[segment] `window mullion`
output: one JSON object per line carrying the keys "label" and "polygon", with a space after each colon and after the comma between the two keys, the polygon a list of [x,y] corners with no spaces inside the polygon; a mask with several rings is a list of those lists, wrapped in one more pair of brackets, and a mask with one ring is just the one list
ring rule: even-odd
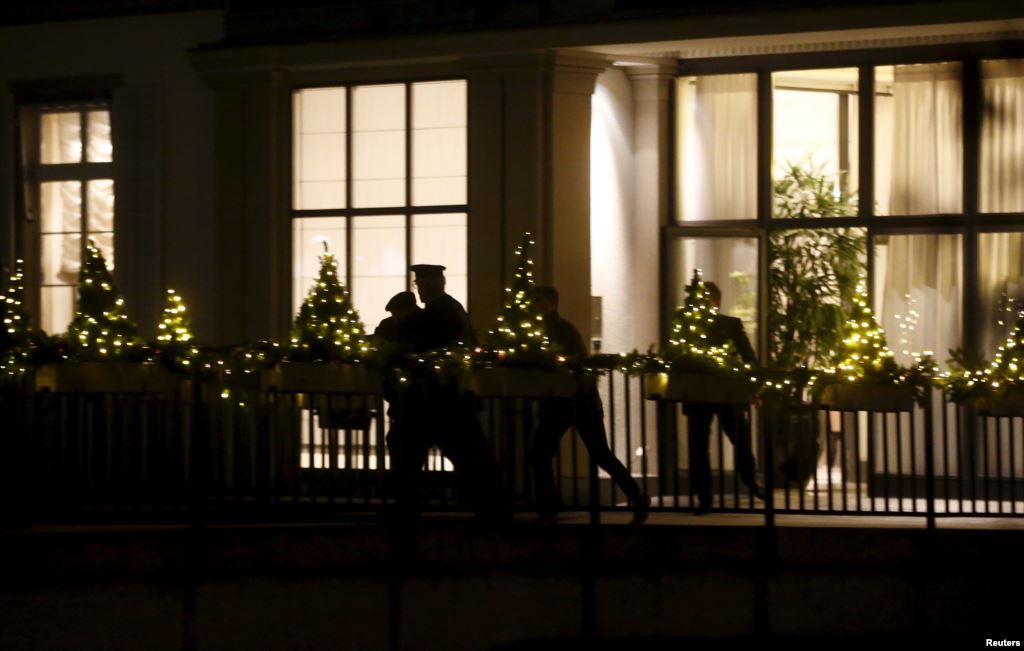
{"label": "window mullion", "polygon": [[412,84],[408,82],[405,86],[405,222],[405,243],[406,271],[404,275],[406,292],[411,289],[408,269],[412,262],[413,251],[412,234],[412,218],[410,211],[412,204],[412,157],[413,153],[412,134]]}
{"label": "window mullion", "polygon": [[[345,95],[346,108],[345,115],[346,124],[345,151],[345,161],[346,177],[345,190],[346,198],[345,205],[347,209],[352,209],[354,177],[352,149],[352,144],[354,135],[352,130],[354,121],[352,115],[353,102],[352,97],[355,87],[348,85]],[[345,246],[346,250],[345,261],[345,274],[346,284],[351,296],[352,290],[352,267],[353,249],[352,245],[353,235],[353,216],[346,216],[345,223]]]}

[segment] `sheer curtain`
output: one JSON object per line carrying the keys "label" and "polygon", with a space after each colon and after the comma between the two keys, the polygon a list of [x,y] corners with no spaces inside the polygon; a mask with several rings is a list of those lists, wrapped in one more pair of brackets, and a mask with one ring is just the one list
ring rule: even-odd
{"label": "sheer curtain", "polygon": [[679,187],[681,214],[685,220],[747,219],[756,218],[756,155],[757,135],[756,104],[757,100],[756,75],[748,74],[703,76],[679,81],[679,95],[681,99],[680,136],[683,162]]}
{"label": "sheer curtain", "polygon": [[[895,66],[893,83],[892,116],[893,130],[889,200],[887,214],[897,215],[956,213],[962,210],[962,104],[958,63]],[[955,235],[894,235],[878,238],[876,252],[876,303],[892,347],[903,364],[911,361],[911,352],[932,351],[939,360],[946,358],[947,349],[961,345],[961,239]]]}
{"label": "sheer curtain", "polygon": [[[982,61],[983,89],[983,115],[980,148],[980,164],[979,205],[982,212],[1024,212],[1024,59]],[[986,233],[979,237],[979,273],[981,308],[983,316],[984,352],[990,358],[1013,326],[1015,310],[1024,307],[1024,236],[1020,233]]]}

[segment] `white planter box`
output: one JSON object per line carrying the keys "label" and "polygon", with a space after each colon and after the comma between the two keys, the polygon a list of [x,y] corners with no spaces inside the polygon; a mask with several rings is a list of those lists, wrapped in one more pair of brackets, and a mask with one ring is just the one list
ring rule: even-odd
{"label": "white planter box", "polygon": [[34,386],[36,391],[47,391],[55,393],[131,393],[172,394],[182,391],[183,380],[175,376],[162,366],[150,363],[113,361],[105,362],[91,362],[70,361],[61,363],[45,364],[36,369],[34,375]]}
{"label": "white planter box", "polygon": [[822,406],[841,411],[909,412],[913,410],[915,402],[915,387],[898,385],[864,384],[849,383],[847,384],[832,384],[824,387],[819,402]]}
{"label": "white planter box", "polygon": [[1024,389],[1013,389],[998,396],[981,398],[977,400],[975,404],[979,415],[992,416],[1024,417]]}
{"label": "white planter box", "polygon": [[262,385],[267,390],[285,393],[323,393],[357,395],[376,395],[382,393],[382,382],[380,373],[363,365],[334,362],[281,362],[273,368],[263,372]]}
{"label": "white planter box", "polygon": [[753,399],[757,385],[747,379],[696,373],[651,373],[644,376],[644,394],[646,399],[670,402],[699,402],[725,404],[749,404]]}
{"label": "white planter box", "polygon": [[577,392],[577,379],[567,371],[555,371],[509,368],[481,368],[472,370],[462,378],[463,390],[484,397],[558,398],[574,398]]}

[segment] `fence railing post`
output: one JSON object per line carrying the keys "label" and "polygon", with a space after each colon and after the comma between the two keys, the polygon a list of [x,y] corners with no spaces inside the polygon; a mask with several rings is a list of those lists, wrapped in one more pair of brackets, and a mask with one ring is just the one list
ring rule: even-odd
{"label": "fence railing post", "polygon": [[[933,387],[927,386],[924,391],[924,420],[925,442],[926,501],[926,511],[927,529],[932,530],[936,529],[935,491],[934,452],[933,428],[934,424],[933,409]],[[946,404],[943,400],[943,409]]]}

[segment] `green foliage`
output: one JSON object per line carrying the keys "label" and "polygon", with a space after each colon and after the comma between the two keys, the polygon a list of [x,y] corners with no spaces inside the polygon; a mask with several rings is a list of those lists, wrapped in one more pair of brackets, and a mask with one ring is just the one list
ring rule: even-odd
{"label": "green foliage", "polygon": [[295,361],[337,361],[353,363],[363,360],[371,350],[362,324],[339,277],[336,259],[328,251],[325,243],[318,277],[302,305],[291,330],[290,342],[286,355],[288,359]]}
{"label": "green foliage", "polygon": [[[772,231],[769,238],[769,302],[768,325],[771,365],[780,368],[792,369],[804,366],[821,368],[834,365],[838,358],[848,311],[852,305],[858,276],[865,270],[862,260],[866,249],[866,239],[862,229],[830,228],[816,229],[798,228]],[[790,164],[774,185],[776,219],[847,217],[856,215],[856,199],[827,178],[820,168]]]}
{"label": "green foliage", "polygon": [[86,258],[79,277],[78,294],[78,309],[68,329],[67,338],[71,353],[80,359],[93,361],[123,359],[141,361],[143,354],[143,348],[136,325],[127,318],[124,307],[124,300],[115,286],[101,251],[90,241],[86,249]]}
{"label": "green foliage", "polygon": [[27,313],[23,310],[24,285],[23,260],[19,259],[7,283],[2,301],[0,301],[0,315],[2,315],[3,327],[0,331],[0,382],[15,381],[23,375],[27,370],[33,345],[33,334]]}
{"label": "green foliage", "polygon": [[684,305],[678,308],[672,318],[669,338],[661,353],[666,368],[681,371],[708,372],[717,372],[738,370],[742,365],[731,341],[720,346],[713,344],[709,337],[709,333],[714,326],[718,312],[703,281],[701,269],[695,269],[689,285],[686,287],[687,295]]}
{"label": "green foliage", "polygon": [[199,355],[186,306],[180,295],[172,289],[167,289],[167,299],[163,312],[163,317],[158,326],[157,342],[153,349],[164,363],[174,370],[189,370]]}
{"label": "green foliage", "polygon": [[508,366],[549,366],[556,363],[556,356],[545,333],[543,318],[533,306],[532,289],[535,283],[533,276],[533,261],[529,255],[530,247],[534,244],[528,231],[516,251],[518,258],[511,286],[505,289],[505,299],[495,327],[489,331],[485,341],[485,350],[478,358],[483,361]]}

